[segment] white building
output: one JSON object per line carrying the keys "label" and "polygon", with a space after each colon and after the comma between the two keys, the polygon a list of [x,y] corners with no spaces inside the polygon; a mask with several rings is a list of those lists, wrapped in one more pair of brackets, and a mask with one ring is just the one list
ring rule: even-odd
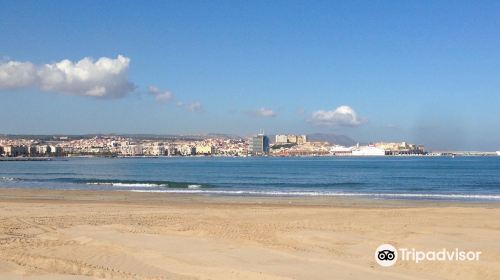
{"label": "white building", "polygon": [[179,154],[184,156],[195,155],[196,153],[196,147],[188,146],[189,145],[184,145],[178,148],[178,150]]}
{"label": "white building", "polygon": [[49,145],[50,153],[50,154],[54,156],[58,156],[62,155],[62,148],[60,147],[51,145],[50,147]]}
{"label": "white building", "polygon": [[362,146],[364,147],[360,147],[353,150],[352,153],[353,156],[383,156],[386,154],[384,149],[379,148],[372,146]]}
{"label": "white building", "polygon": [[125,156],[136,156],[143,155],[143,149],[142,145],[127,145],[121,147],[121,154]]}
{"label": "white building", "polygon": [[37,146],[37,153],[40,155],[46,155],[49,151],[50,147],[46,145],[41,145]]}
{"label": "white building", "polygon": [[173,156],[177,154],[178,153],[178,149],[177,148],[173,146],[169,146],[166,150],[166,154],[170,156]]}
{"label": "white building", "polygon": [[157,145],[153,145],[155,146],[150,147],[149,151],[149,155],[158,156],[165,155],[166,151],[165,147],[163,146]]}
{"label": "white building", "polygon": [[283,143],[287,143],[287,135],[276,135],[275,138],[276,141],[275,142],[279,144]]}

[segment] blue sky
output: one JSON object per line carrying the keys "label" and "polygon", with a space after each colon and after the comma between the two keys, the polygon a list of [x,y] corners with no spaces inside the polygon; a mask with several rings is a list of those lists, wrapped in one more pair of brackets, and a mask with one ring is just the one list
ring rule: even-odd
{"label": "blue sky", "polygon": [[[160,134],[217,132],[249,135],[263,129],[269,133],[295,133],[332,132],[346,135],[363,142],[386,140],[419,142],[435,149],[500,150],[500,1],[168,1],[0,1],[0,121],[0,133],[156,133]],[[94,66],[101,57],[117,62],[120,54],[130,62],[121,64],[120,74],[100,73],[95,79],[76,82],[67,76],[65,82],[49,80],[46,64],[53,65],[65,59],[75,63],[87,57],[93,59],[87,71],[97,71]],[[22,70],[12,62],[21,62],[33,68],[29,74],[37,76],[27,82],[17,81]],[[104,85],[103,97],[88,96],[93,84]],[[120,91],[119,85],[133,84],[133,90]],[[163,99],[156,97],[166,92]],[[157,90],[150,93],[149,86]]]}

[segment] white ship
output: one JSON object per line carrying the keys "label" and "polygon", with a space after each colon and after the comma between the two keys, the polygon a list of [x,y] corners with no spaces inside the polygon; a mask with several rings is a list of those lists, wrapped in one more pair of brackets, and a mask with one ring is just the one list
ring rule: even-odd
{"label": "white ship", "polygon": [[496,153],[499,157],[500,155],[500,151],[496,151]]}

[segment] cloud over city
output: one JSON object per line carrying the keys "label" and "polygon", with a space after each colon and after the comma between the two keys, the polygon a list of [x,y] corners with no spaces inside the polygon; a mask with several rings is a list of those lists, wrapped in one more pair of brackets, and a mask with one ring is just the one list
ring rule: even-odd
{"label": "cloud over city", "polygon": [[193,112],[199,112],[203,111],[203,106],[200,102],[196,101],[197,102],[186,103],[181,101],[177,101],[176,104],[177,107],[182,108],[188,111]]}
{"label": "cloud over city", "polygon": [[367,121],[358,117],[356,112],[349,106],[343,105],[331,110],[318,110],[312,113],[311,117],[309,120],[309,122],[315,125],[324,126],[329,126],[333,127],[337,126],[352,127],[361,125]]}
{"label": "cloud over city", "polygon": [[65,59],[55,63],[40,65],[36,65],[31,62],[22,62],[12,60],[0,63],[0,90],[26,89],[27,88],[36,89],[47,92],[51,92],[69,95],[73,95],[86,96],[98,98],[115,98],[122,97],[133,91],[136,87],[133,83],[129,81],[127,73],[129,67],[130,59],[119,54],[115,59],[112,58],[102,57],[95,61],[91,58],[87,57],[75,62]]}
{"label": "cloud over city", "polygon": [[263,107],[256,110],[250,111],[249,114],[254,116],[266,118],[272,118],[277,116],[277,113],[274,111],[268,108]]}
{"label": "cloud over city", "polygon": [[193,102],[188,104],[184,107],[188,110],[192,112],[199,112],[203,110],[202,104],[199,102]]}
{"label": "cloud over city", "polygon": [[[170,101],[174,101],[176,99],[173,94],[169,91],[165,90],[161,90],[161,89],[155,86],[149,86],[148,89],[148,93],[154,96],[156,101],[159,103],[166,103]],[[184,102],[179,100],[178,99],[175,103],[176,106],[191,112],[199,112],[203,111],[203,107],[201,103],[202,102],[197,101],[189,103]]]}
{"label": "cloud over city", "polygon": [[163,91],[158,88],[155,86],[149,86],[148,88],[148,92],[154,96],[155,96],[155,100],[160,103],[165,103],[173,99],[173,94],[169,91]]}

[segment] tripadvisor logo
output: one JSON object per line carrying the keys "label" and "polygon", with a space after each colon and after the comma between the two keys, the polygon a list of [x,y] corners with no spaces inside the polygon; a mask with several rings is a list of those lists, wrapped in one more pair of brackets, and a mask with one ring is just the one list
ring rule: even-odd
{"label": "tripadvisor logo", "polygon": [[393,246],[389,244],[381,244],[375,251],[375,259],[378,264],[384,267],[393,266],[398,260],[414,262],[417,264],[423,261],[478,261],[482,252],[478,251],[464,251],[457,248],[450,250],[444,248],[437,251],[420,251],[413,248],[401,248],[397,249]]}
{"label": "tripadvisor logo", "polygon": [[392,266],[396,263],[398,256],[397,251],[395,247],[389,244],[382,244],[376,249],[375,254],[375,259],[379,265],[386,267]]}

